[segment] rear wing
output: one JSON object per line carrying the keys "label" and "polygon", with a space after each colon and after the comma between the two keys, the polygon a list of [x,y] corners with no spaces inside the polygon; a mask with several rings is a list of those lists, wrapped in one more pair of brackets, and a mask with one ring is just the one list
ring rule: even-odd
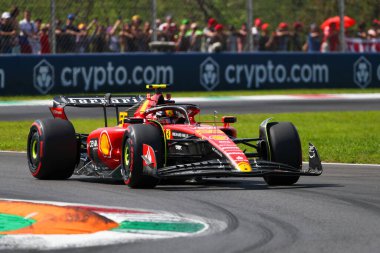
{"label": "rear wing", "polygon": [[107,128],[107,107],[112,107],[116,109],[116,119],[119,123],[119,107],[124,107],[131,108],[127,111],[136,108],[147,98],[145,96],[137,95],[126,96],[122,96],[118,95],[113,97],[109,92],[104,96],[58,96],[53,99],[53,107],[49,108],[54,118],[58,118],[68,120],[64,108],[67,106],[71,107],[92,108],[97,108],[95,107],[103,108],[104,114],[105,125]]}
{"label": "rear wing", "polygon": [[63,107],[67,106],[80,107],[131,107],[137,104],[139,104],[147,98],[141,95],[123,96],[112,96],[108,92],[104,97],[98,96],[77,96],[73,97],[69,96],[58,96],[53,99],[53,107]]}

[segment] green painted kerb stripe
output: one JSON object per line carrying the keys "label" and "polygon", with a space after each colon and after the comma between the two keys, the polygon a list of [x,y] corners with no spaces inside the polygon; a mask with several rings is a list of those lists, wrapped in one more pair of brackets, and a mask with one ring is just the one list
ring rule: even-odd
{"label": "green painted kerb stripe", "polygon": [[35,220],[31,219],[25,219],[24,217],[15,215],[5,214],[0,213],[0,232],[16,230],[26,227],[27,227],[35,223]]}
{"label": "green painted kerb stripe", "polygon": [[200,223],[196,223],[174,222],[152,222],[132,221],[123,221],[118,228],[115,228],[111,230],[113,231],[122,232],[126,232],[140,230],[166,231],[171,232],[194,233],[198,232],[204,228],[204,225]]}

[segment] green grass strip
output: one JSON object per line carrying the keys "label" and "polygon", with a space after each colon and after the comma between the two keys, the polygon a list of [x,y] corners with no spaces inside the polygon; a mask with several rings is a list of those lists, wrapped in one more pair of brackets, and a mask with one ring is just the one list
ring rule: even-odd
{"label": "green grass strip", "polygon": [[[369,111],[361,112],[319,112],[297,113],[271,114],[243,114],[237,115],[238,122],[232,125],[237,128],[239,137],[257,137],[259,134],[259,124],[268,117],[273,117],[275,121],[288,121],[293,122],[298,129],[302,144],[304,161],[307,159],[308,141],[312,142],[318,149],[321,156],[322,161],[327,162],[360,163],[371,163],[380,164],[380,111]],[[32,121],[21,121],[17,122],[0,122],[0,150],[6,150],[25,151],[26,149],[28,132]],[[102,119],[73,119],[75,130],[80,133],[88,133],[99,127],[102,127],[104,123]],[[210,120],[212,116],[208,115],[202,115],[201,120]],[[218,115],[219,121],[223,115]]]}
{"label": "green grass strip", "polygon": [[118,228],[111,229],[113,230],[111,231],[124,232],[129,232],[138,230],[161,231],[172,232],[191,233],[195,233],[203,229],[204,225],[200,223],[173,222],[154,222],[132,221],[123,221]]}

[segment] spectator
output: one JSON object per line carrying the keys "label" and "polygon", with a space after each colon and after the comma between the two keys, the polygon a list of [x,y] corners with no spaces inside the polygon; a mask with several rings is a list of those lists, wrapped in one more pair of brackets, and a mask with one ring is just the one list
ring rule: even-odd
{"label": "spectator", "polygon": [[278,25],[277,29],[272,35],[270,39],[267,44],[267,48],[272,49],[275,51],[283,52],[284,51],[289,51],[290,47],[290,35],[288,29],[288,24],[284,22],[282,22]]}
{"label": "spectator", "polygon": [[55,21],[56,29],[55,27],[56,43],[56,52],[59,53],[63,53],[64,47],[64,40],[63,42],[64,37],[62,31],[62,24],[61,20],[57,20]]}
{"label": "spectator", "polygon": [[152,36],[153,30],[152,32],[151,26],[149,22],[145,22],[144,24],[142,36],[142,40],[141,51],[145,51],[146,52],[150,51],[149,44],[152,40]]}
{"label": "spectator", "polygon": [[230,26],[229,27],[229,33],[227,39],[227,51],[232,52],[238,52],[238,44],[239,34],[237,30],[236,32],[236,28],[232,25]]}
{"label": "spectator", "polygon": [[156,19],[155,22],[156,29],[157,31],[162,23],[161,19]]}
{"label": "spectator", "polygon": [[34,44],[35,48],[32,47],[33,53],[36,52],[36,54],[40,54],[41,53],[41,49],[40,36],[42,24],[42,20],[41,18],[37,18],[35,21],[35,25],[37,32],[37,43]]}
{"label": "spectator", "polygon": [[188,31],[190,28],[190,21],[187,19],[183,19],[181,22],[182,25],[185,25],[186,30]]}
{"label": "spectator", "polygon": [[197,23],[192,23],[190,27],[192,29],[187,33],[187,37],[189,37],[190,45],[189,51],[194,51],[198,52],[201,51],[202,41],[203,34],[202,31],[198,30],[198,26]]}
{"label": "spectator", "polygon": [[339,34],[337,29],[337,25],[336,23],[332,23],[327,27],[325,28],[324,32],[324,36],[323,41],[321,47],[321,52],[333,52],[338,51],[339,41]]}
{"label": "spectator", "polygon": [[329,28],[327,25],[325,28],[324,26],[323,33],[323,38],[320,51],[323,53],[328,52],[329,52],[329,45],[327,39],[327,38],[329,34]]}
{"label": "spectator", "polygon": [[254,22],[254,25],[251,30],[251,35],[253,39],[253,51],[258,51],[260,34],[261,24],[262,26],[262,20],[260,18],[256,18]]}
{"label": "spectator", "polygon": [[294,31],[291,38],[292,38],[292,51],[298,51],[296,52],[302,51],[302,48],[304,44],[303,39],[303,34],[302,36],[303,30],[303,24],[297,21],[297,22],[294,23],[293,28],[294,26]]}
{"label": "spectator", "polygon": [[269,24],[267,23],[265,23],[261,25],[261,31],[259,40],[258,45],[258,50],[261,51],[268,51],[268,43],[270,39],[269,30],[268,31]]}
{"label": "spectator", "polygon": [[98,53],[106,52],[107,48],[106,29],[106,27],[97,23],[96,22],[96,27],[95,29],[93,38],[92,43],[92,51]]}
{"label": "spectator", "polygon": [[362,39],[366,39],[367,37],[366,27],[366,23],[365,22],[361,22],[358,26],[358,30],[356,36],[358,38]]}
{"label": "spectator", "polygon": [[132,24],[131,22],[132,27],[139,28],[140,28],[140,27],[142,23],[141,17],[138,15],[134,15],[132,18]]}
{"label": "spectator", "polygon": [[368,36],[367,38],[370,43],[368,43],[368,47],[370,47],[366,50],[369,52],[380,52],[380,44],[378,42],[378,38],[377,40],[378,35],[375,30],[375,29],[369,29],[368,32]]}
{"label": "spectator", "polygon": [[305,43],[303,47],[303,51],[312,53],[313,52],[319,52],[321,49],[321,36],[319,28],[316,24],[311,24],[310,26],[310,30]]}
{"label": "spectator", "polygon": [[37,18],[35,21],[35,26],[38,34],[40,32],[42,24],[42,19],[41,18]]}
{"label": "spectator", "polygon": [[331,23],[329,27],[329,35],[327,39],[328,39],[329,49],[330,52],[335,52],[339,50],[339,32],[337,28],[337,24],[335,23]]}
{"label": "spectator", "polygon": [[180,27],[178,37],[176,43],[176,50],[179,51],[185,52],[189,50],[190,46],[190,39],[187,35],[186,37],[187,31],[187,26],[184,24],[183,23]]}
{"label": "spectator", "polygon": [[75,15],[70,13],[67,17],[66,23],[64,27],[62,29],[62,38],[63,46],[62,50],[64,53],[75,52],[76,44],[76,38],[80,31],[79,30],[74,24],[75,19]]}
{"label": "spectator", "polygon": [[[11,9],[10,13],[11,17],[11,23],[13,27],[13,28],[16,32],[17,35],[18,35],[20,31],[19,26],[18,18],[19,14],[19,8],[16,6],[15,6]],[[20,53],[20,49],[19,36],[15,36],[12,39],[12,53],[16,53],[16,54]]]}
{"label": "spectator", "polygon": [[162,24],[162,23],[161,19],[156,19],[155,23],[156,27],[157,39],[157,41],[165,41],[166,38],[165,37],[162,31],[160,31],[160,27]]}
{"label": "spectator", "polygon": [[40,35],[39,39],[41,47],[41,54],[49,54],[51,53],[50,49],[49,34],[49,28],[50,28],[49,24],[42,24],[41,28]]}
{"label": "spectator", "polygon": [[375,30],[373,29],[369,29],[368,31],[368,35],[366,39],[372,40],[377,38],[377,34]]}
{"label": "spectator", "polygon": [[123,26],[122,30],[119,34],[120,38],[120,44],[121,52],[127,52],[136,51],[134,41],[134,37],[132,33],[130,24],[127,22],[125,22]]}
{"label": "spectator", "polygon": [[76,38],[76,48],[75,52],[78,53],[82,53],[86,52],[86,45],[87,32],[87,28],[85,23],[80,23],[78,26],[79,33]]}
{"label": "spectator", "polygon": [[8,12],[4,12],[1,17],[0,32],[0,47],[1,53],[8,54],[12,53],[12,48],[14,45],[14,40],[16,36],[16,31],[13,26],[11,18],[11,14]]}
{"label": "spectator", "polygon": [[372,27],[375,31],[377,35],[380,35],[380,20],[374,19],[372,23]]}
{"label": "spectator", "polygon": [[150,26],[149,22],[145,23],[144,28],[147,29],[147,33],[144,33],[143,29],[141,29],[142,20],[141,19],[138,15],[136,15],[132,17],[132,32],[134,41],[134,45],[135,51],[149,51],[150,30]]}
{"label": "spectator", "polygon": [[246,23],[242,23],[241,27],[239,31],[238,52],[248,51],[247,35],[248,33],[247,25]]}
{"label": "spectator", "polygon": [[21,48],[21,53],[29,54],[32,53],[38,53],[38,46],[37,44],[39,43],[38,32],[37,28],[34,23],[35,22],[31,20],[31,13],[29,10],[25,10],[27,11],[24,11],[24,19],[20,21],[19,25],[20,29],[20,35],[19,39]]}
{"label": "spectator", "polygon": [[215,27],[217,24],[217,23],[216,19],[212,18],[209,18],[207,24],[208,25],[204,28],[203,32],[205,39],[205,51],[209,52],[212,51],[211,48],[212,40],[216,33],[215,32]]}
{"label": "spectator", "polygon": [[173,19],[171,15],[168,15],[166,18],[166,22],[160,25],[159,30],[161,33],[161,35],[165,42],[166,41],[175,41],[175,35],[177,32],[177,27],[175,23],[174,24]]}
{"label": "spectator", "polygon": [[109,27],[107,30],[107,34],[108,38],[107,40],[109,44],[109,50],[112,52],[117,53],[115,52],[120,52],[119,34],[117,33],[116,33],[121,23],[121,17],[119,17],[116,21],[113,26]]}
{"label": "spectator", "polygon": [[224,34],[224,29],[223,25],[219,24],[218,23],[215,27],[215,34],[212,38],[211,41],[211,45],[209,49],[210,51],[208,52],[219,52],[226,51],[227,49],[227,40],[225,32]]}
{"label": "spectator", "polygon": [[79,53],[86,53],[90,52],[90,46],[92,42],[93,36],[89,36],[89,32],[95,23],[97,19],[93,19],[87,27],[86,24],[82,23],[78,25],[79,33],[77,36],[76,41],[76,52]]}

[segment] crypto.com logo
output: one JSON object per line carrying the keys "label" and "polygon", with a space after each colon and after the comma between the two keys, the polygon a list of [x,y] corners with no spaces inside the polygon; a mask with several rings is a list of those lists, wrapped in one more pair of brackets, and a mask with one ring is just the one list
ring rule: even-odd
{"label": "crypto.com logo", "polygon": [[371,83],[372,79],[372,66],[370,62],[363,56],[362,55],[354,64],[354,70],[353,68],[354,74],[354,82],[361,88],[365,88]]}
{"label": "crypto.com logo", "polygon": [[200,68],[200,82],[201,84],[206,90],[211,91],[218,85],[220,81],[219,79],[220,73],[219,68],[219,64],[210,57],[209,57],[201,63]]}
{"label": "crypto.com logo", "polygon": [[44,59],[38,63],[34,68],[33,75],[33,84],[36,89],[42,94],[47,94],[54,86],[54,68],[49,62]]}

